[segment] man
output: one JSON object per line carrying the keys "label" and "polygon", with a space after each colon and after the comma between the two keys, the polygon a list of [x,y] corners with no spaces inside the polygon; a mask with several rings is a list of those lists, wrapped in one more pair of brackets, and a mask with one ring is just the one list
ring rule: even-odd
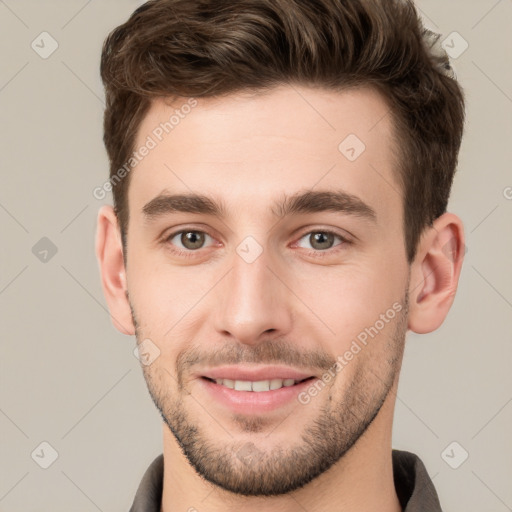
{"label": "man", "polygon": [[409,512],[441,510],[435,489],[420,459],[412,453],[391,449],[393,413],[406,333],[430,333],[442,324],[452,304],[461,270],[464,242],[462,221],[446,209],[463,131],[465,101],[444,54],[434,50],[437,39],[422,26],[412,2],[361,0],[153,0],[143,5],[105,40],[101,66],[107,101],[104,139],[110,160],[114,208],[105,205],[99,212],[96,247],[104,291],[115,327],[123,333],[136,336],[143,371],[151,397],[163,417],[163,452],[145,472],[131,511],[352,511]]}

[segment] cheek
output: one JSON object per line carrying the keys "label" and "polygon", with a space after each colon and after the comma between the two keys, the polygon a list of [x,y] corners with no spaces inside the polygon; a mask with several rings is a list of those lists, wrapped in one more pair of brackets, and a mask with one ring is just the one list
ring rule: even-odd
{"label": "cheek", "polygon": [[191,267],[173,267],[168,264],[149,264],[151,259],[133,258],[131,264],[132,272],[128,271],[127,280],[131,302],[140,320],[153,330],[161,335],[168,331],[179,319],[187,315],[205,292],[208,286],[204,279],[197,271],[193,275]]}
{"label": "cheek", "polygon": [[341,389],[345,389],[346,383],[352,381],[358,373],[366,372],[368,367],[377,371],[377,367],[385,361],[393,350],[395,332],[400,312],[403,308],[403,274],[390,272],[384,274],[374,265],[363,268],[329,273],[329,278],[311,281],[302,285],[299,292],[304,299],[304,303],[309,304],[321,321],[317,321],[311,313],[307,313],[307,320],[299,316],[303,331],[314,329],[319,333],[326,332],[318,342],[340,363],[337,367]]}
{"label": "cheek", "polygon": [[300,279],[296,279],[297,286],[294,290],[305,307],[309,310],[307,317],[317,317],[321,320],[333,339],[346,341],[360,332],[364,328],[374,324],[395,302],[402,299],[405,283],[401,283],[404,278],[403,274],[392,270],[385,272],[376,265],[368,264],[364,266],[343,266],[338,269],[330,268],[319,268],[306,275],[302,273]]}
{"label": "cheek", "polygon": [[[148,338],[155,344],[159,353],[159,364],[174,376],[177,356],[184,347],[190,347],[196,339],[201,337],[197,334],[204,324],[204,317],[202,316],[201,299],[207,291],[190,274],[190,270],[174,269],[164,266],[150,268],[146,273],[143,268],[138,267],[129,283],[130,300],[134,310],[138,324],[138,336],[141,341]],[[164,377],[171,377],[164,373]]]}

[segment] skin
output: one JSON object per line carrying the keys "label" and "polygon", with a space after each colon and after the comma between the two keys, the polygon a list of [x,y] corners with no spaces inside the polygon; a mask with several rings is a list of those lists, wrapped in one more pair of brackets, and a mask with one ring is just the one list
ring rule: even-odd
{"label": "skin", "polygon": [[[391,438],[394,405],[407,330],[425,334],[440,327],[453,302],[462,265],[464,238],[462,221],[452,213],[443,214],[423,233],[414,263],[407,263],[402,227],[402,195],[394,174],[393,129],[385,100],[370,88],[339,92],[284,85],[262,94],[239,93],[216,99],[203,99],[130,173],[126,266],[116,216],[109,205],[99,211],[96,247],[105,295],[115,327],[127,335],[136,334],[138,343],[149,338],[160,354],[150,365],[142,365],[150,393],[163,418],[164,478],[162,510],[235,511],[297,511],[400,511],[392,475]],[[396,303],[401,309],[306,405],[295,401],[267,414],[234,414],[205,393],[198,372],[221,363],[280,364],[307,370],[320,378],[366,327],[371,326]],[[341,189],[359,198],[376,212],[376,221],[332,210],[275,217],[270,209],[287,194]],[[199,213],[168,212],[148,220],[142,208],[161,193],[202,193],[226,206],[226,218]],[[155,101],[140,127],[136,147],[141,146],[154,129],[184,103],[185,99],[173,103]],[[356,134],[367,148],[355,161],[349,161],[337,148],[348,134]],[[255,238],[263,252],[250,264],[235,251],[247,236]],[[197,248],[175,234],[179,229],[207,233]],[[313,236],[328,229],[347,239],[349,243],[335,237],[319,244]],[[172,249],[190,252],[189,258]],[[240,453],[253,456],[245,462]]]}

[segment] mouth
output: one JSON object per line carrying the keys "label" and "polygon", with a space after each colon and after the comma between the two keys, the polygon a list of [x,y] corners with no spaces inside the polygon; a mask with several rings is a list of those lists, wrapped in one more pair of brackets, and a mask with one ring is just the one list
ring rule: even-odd
{"label": "mouth", "polygon": [[287,411],[299,402],[301,394],[319,378],[314,375],[314,370],[310,369],[305,370],[284,365],[265,365],[241,364],[239,365],[228,365],[205,368],[193,375],[199,384],[200,392],[205,394],[206,403],[241,414],[265,414],[274,411]]}
{"label": "mouth", "polygon": [[258,393],[278,390],[284,387],[292,387],[316,378],[313,376],[300,379],[292,379],[288,378],[284,379],[279,378],[275,378],[267,380],[260,380],[256,381],[240,380],[227,379],[219,378],[215,379],[204,376],[200,378],[205,380],[235,391],[255,392]]}

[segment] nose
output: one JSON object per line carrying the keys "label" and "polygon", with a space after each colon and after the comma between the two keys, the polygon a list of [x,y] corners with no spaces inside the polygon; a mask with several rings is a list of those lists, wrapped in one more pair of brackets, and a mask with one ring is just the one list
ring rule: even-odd
{"label": "nose", "polygon": [[255,261],[249,263],[236,252],[233,257],[231,270],[222,282],[222,287],[216,287],[215,306],[215,329],[223,336],[229,336],[241,343],[249,345],[255,345],[267,339],[270,332],[274,338],[288,334],[292,327],[293,316],[292,305],[292,294],[283,282],[288,281],[277,265],[271,262],[264,250]]}

